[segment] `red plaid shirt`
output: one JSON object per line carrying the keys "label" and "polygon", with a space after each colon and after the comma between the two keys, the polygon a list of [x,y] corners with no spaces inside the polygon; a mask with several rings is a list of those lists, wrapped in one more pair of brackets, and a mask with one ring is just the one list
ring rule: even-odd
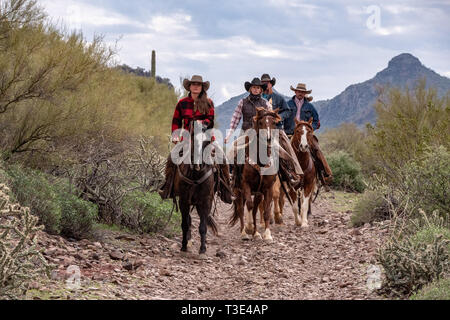
{"label": "red plaid shirt", "polygon": [[201,114],[198,110],[194,112],[194,98],[193,100],[189,94],[189,96],[180,100],[177,105],[174,114],[172,124],[172,132],[183,127],[185,130],[189,130],[191,123],[194,118],[201,121],[206,124],[208,128],[214,128],[214,116],[215,116],[213,100],[209,100],[211,106],[209,110],[208,114]]}

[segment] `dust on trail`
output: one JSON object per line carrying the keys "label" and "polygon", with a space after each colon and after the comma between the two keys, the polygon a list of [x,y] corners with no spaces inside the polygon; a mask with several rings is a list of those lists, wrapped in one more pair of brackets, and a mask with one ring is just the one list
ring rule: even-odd
{"label": "dust on trail", "polygon": [[[45,248],[45,256],[51,262],[59,265],[59,269],[52,274],[52,280],[44,280],[32,283],[27,299],[241,299],[275,299],[292,300],[315,299],[380,299],[367,289],[367,269],[374,260],[374,255],[386,232],[383,224],[355,229],[347,227],[352,212],[338,209],[333,201],[335,195],[328,193],[319,197],[313,207],[313,214],[309,220],[310,228],[304,229],[295,226],[293,214],[288,205],[285,206],[284,225],[272,227],[273,243],[267,243],[261,240],[241,241],[238,224],[231,229],[227,224],[231,211],[231,205],[219,204],[217,217],[220,235],[216,237],[208,233],[207,260],[198,260],[199,235],[197,214],[193,212],[193,253],[187,257],[180,255],[180,235],[171,240],[161,236],[154,237],[129,235],[119,232],[105,231],[98,242],[87,241],[69,242],[62,238],[43,235],[40,241]],[[66,270],[69,265],[79,266],[81,273],[81,282],[79,288],[67,289],[66,279],[75,279]]]}

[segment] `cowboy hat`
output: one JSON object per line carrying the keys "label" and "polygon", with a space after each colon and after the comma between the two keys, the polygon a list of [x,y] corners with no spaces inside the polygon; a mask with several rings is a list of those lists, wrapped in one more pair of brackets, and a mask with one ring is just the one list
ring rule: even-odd
{"label": "cowboy hat", "polygon": [[193,75],[195,76],[192,76],[191,80],[185,79],[183,81],[183,87],[188,91],[190,91],[190,87],[192,83],[202,83],[204,91],[206,91],[208,90],[210,86],[210,82],[208,81],[203,82],[202,76],[197,75]]}
{"label": "cowboy hat", "polygon": [[271,83],[273,87],[274,85],[275,87],[276,82],[276,78],[272,78],[272,80],[269,74],[263,74],[261,77],[261,81],[267,81]]}
{"label": "cowboy hat", "polygon": [[263,84],[259,78],[255,78],[251,81],[253,82],[245,82],[245,88],[247,92],[249,91],[252,86],[259,86],[261,87],[263,91],[265,91],[267,87],[267,84]]}
{"label": "cowboy hat", "polygon": [[296,88],[295,88],[291,86],[290,89],[293,91],[299,91],[303,92],[307,94],[309,94],[313,91],[312,90],[308,90],[306,89],[306,85],[302,83],[299,83]]}

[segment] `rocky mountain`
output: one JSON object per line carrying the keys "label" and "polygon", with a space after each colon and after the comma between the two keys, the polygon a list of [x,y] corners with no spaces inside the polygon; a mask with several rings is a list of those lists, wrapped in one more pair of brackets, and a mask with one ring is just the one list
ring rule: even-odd
{"label": "rocky mountain", "polygon": [[389,62],[388,67],[376,74],[375,77],[365,82],[349,86],[346,90],[331,100],[321,101],[317,104],[317,108],[321,116],[321,123],[323,127],[328,128],[336,127],[344,122],[353,122],[360,126],[370,123],[374,124],[376,120],[376,115],[373,107],[378,96],[378,88],[386,86],[402,88],[406,86],[413,88],[419,80],[425,78],[428,87],[432,87],[436,88],[439,95],[443,97],[450,89],[450,79],[445,77],[441,76],[432,70],[424,66],[419,59],[408,53],[404,53],[395,57]]}
{"label": "rocky mountain", "polygon": [[[378,95],[378,88],[386,86],[403,88],[407,86],[411,89],[421,79],[426,78],[427,86],[436,88],[439,95],[443,97],[450,89],[450,79],[442,76],[433,71],[422,64],[419,59],[408,53],[403,53],[393,58],[385,69],[376,74],[374,78],[361,83],[352,85],[347,88],[340,94],[332,99],[313,102],[320,115],[322,128],[331,128],[336,127],[345,122],[351,122],[355,123],[359,126],[363,126],[367,123],[375,124],[376,118],[375,111],[373,107]],[[233,112],[237,104],[246,94],[232,98],[217,108],[217,119],[221,130],[228,127]]]}

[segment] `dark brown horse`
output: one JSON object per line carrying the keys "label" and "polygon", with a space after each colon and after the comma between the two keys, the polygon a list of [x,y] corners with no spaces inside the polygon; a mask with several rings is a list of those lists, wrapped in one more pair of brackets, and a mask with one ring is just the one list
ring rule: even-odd
{"label": "dark brown horse", "polygon": [[210,215],[214,198],[215,185],[214,172],[214,166],[203,162],[194,164],[194,158],[193,156],[195,152],[202,152],[209,143],[205,141],[204,128],[203,131],[195,135],[191,128],[191,134],[190,153],[191,159],[190,164],[181,163],[177,167],[177,171],[174,181],[174,194],[179,197],[179,206],[182,216],[182,227],[183,235],[181,252],[187,252],[192,245],[191,236],[191,209],[195,208],[200,218],[199,232],[201,239],[201,243],[199,251],[200,259],[206,259],[206,242],[207,226],[211,227],[214,234],[217,235],[218,231],[217,226],[212,216]]}
{"label": "dark brown horse", "polygon": [[[263,239],[269,242],[273,240],[270,229],[270,213],[272,198],[272,187],[276,179],[276,172],[271,175],[263,175],[261,171],[271,165],[265,164],[261,161],[260,144],[263,143],[263,148],[268,148],[265,155],[270,156],[272,135],[271,130],[275,129],[276,125],[281,119],[276,111],[269,111],[263,108],[257,108],[257,113],[253,120],[253,127],[256,131],[256,140],[258,153],[257,160],[252,162],[252,158],[248,156],[248,149],[246,149],[246,155],[245,164],[235,166],[235,171],[234,175],[237,179],[235,180],[234,193],[236,197],[234,201],[234,211],[230,221],[230,225],[234,225],[239,218],[240,222],[241,239],[245,240],[249,239],[246,231],[244,219],[244,211],[246,211],[247,221],[247,229],[252,231],[254,239]],[[257,229],[256,216],[258,207],[262,201],[265,231],[262,238]],[[268,134],[264,136],[260,134],[260,129],[265,129]],[[254,194],[254,200],[251,199]]]}

